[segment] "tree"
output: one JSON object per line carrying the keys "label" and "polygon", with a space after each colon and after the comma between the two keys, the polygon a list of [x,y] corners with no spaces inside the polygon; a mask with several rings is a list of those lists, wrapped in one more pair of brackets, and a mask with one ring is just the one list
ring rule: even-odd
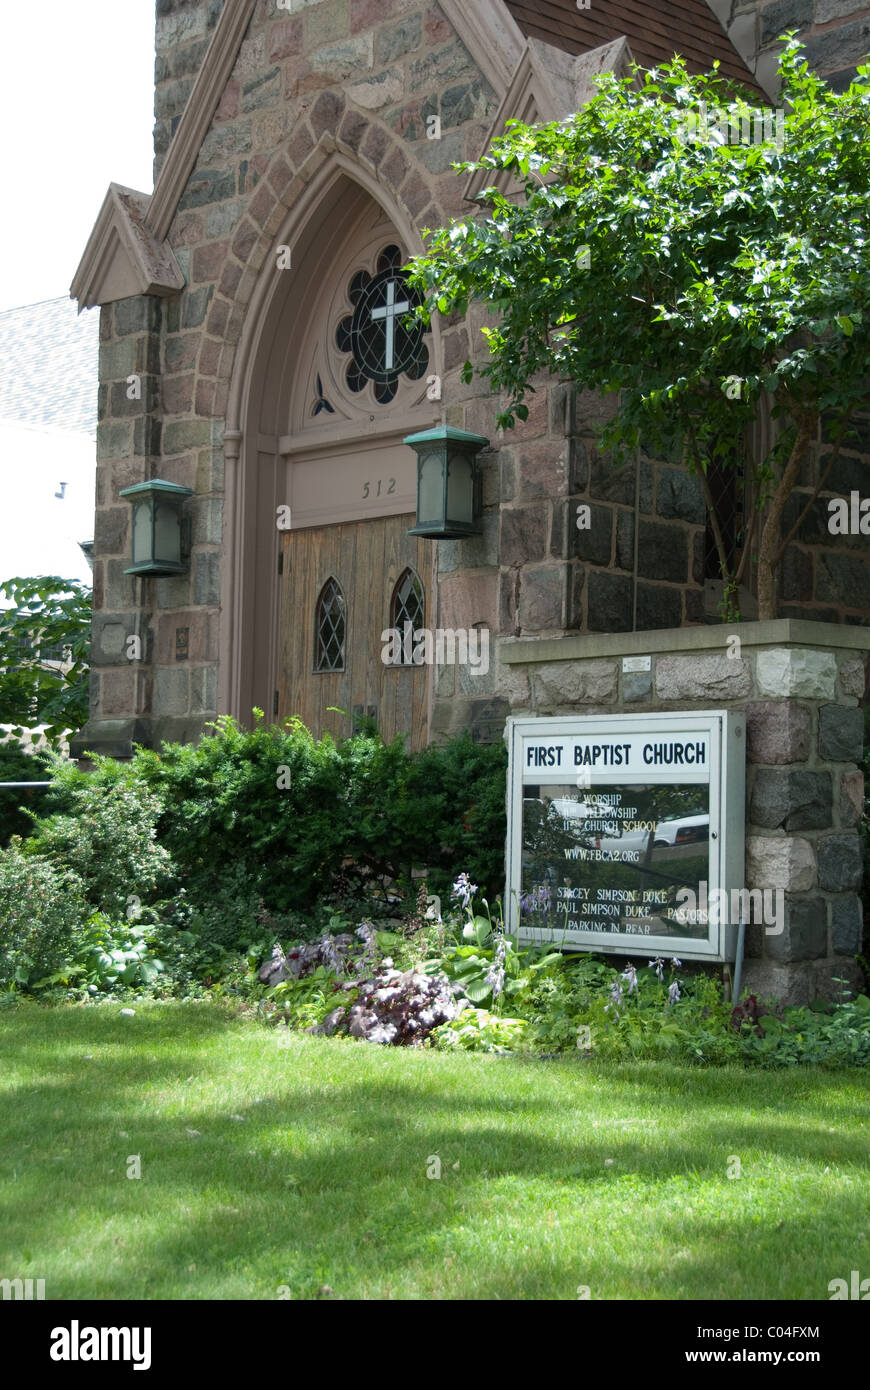
{"label": "tree", "polygon": [[92,601],[92,591],[78,580],[50,576],[33,578],[13,578],[0,583],[0,599],[11,600],[12,608],[0,608],[0,724],[14,725],[18,738],[24,737],[29,726],[44,725],[46,740],[54,743],[65,733],[82,727],[89,713],[89,666]]}
{"label": "tree", "polygon": [[[427,234],[427,252],[412,263],[412,280],[426,297],[425,311],[465,313],[472,300],[490,305],[501,317],[484,331],[490,355],[477,370],[507,400],[497,422],[507,429],[529,414],[524,399],[542,370],[617,397],[615,415],[600,431],[600,445],[617,453],[641,445],[681,457],[702,482],[731,616],[757,528],[759,618],[776,617],[778,569],[783,551],[823,485],[857,408],[866,400],[870,362],[870,244],[870,67],[864,66],[848,90],[838,95],[810,71],[797,41],[789,35],[780,62],[783,116],[764,118],[717,74],[690,76],[681,60],[625,78],[604,74],[592,101],[564,122],[534,128],[515,122],[482,160],[460,167],[513,175],[523,188],[514,201],[492,188],[480,195],[488,212]],[[739,469],[747,426],[769,406],[779,434],[767,457],[747,463],[757,501],[738,556],[727,547],[711,484],[713,471]],[[819,428],[833,447],[815,494],[788,535],[781,536],[783,510]],[[730,108],[716,128],[709,128],[708,113]],[[751,143],[729,143],[737,133]]]}

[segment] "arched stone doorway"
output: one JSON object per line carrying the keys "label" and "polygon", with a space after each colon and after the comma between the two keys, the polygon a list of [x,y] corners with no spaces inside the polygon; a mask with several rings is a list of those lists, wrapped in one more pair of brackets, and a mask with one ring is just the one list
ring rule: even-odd
{"label": "arched stone doorway", "polygon": [[[233,376],[224,442],[227,469],[219,707],[248,724],[254,706],[282,719],[297,713],[315,732],[350,733],[354,713],[374,715],[385,739],[400,733],[415,747],[427,741],[432,694],[430,669],[385,664],[381,633],[390,626],[395,585],[409,567],[421,578],[429,612],[434,612],[434,545],[406,534],[415,521],[416,459],[402,438],[441,419],[441,406],[429,384],[440,375],[437,329],[414,335],[400,306],[409,301],[398,267],[421,246],[414,230],[372,176],[355,168],[344,154],[333,154],[310,180],[275,237],[250,300]],[[319,603],[328,582],[335,583],[344,603],[343,651],[324,665]]]}

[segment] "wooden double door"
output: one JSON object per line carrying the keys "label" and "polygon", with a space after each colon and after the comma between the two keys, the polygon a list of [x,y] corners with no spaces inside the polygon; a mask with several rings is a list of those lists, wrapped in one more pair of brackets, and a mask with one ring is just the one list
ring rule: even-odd
{"label": "wooden double door", "polygon": [[[298,715],[317,738],[327,731],[340,738],[352,732],[354,713],[372,714],[385,741],[402,734],[408,747],[418,749],[427,743],[432,667],[385,664],[383,632],[393,625],[393,601],[397,583],[409,567],[417,573],[425,591],[425,625],[431,627],[430,605],[434,594],[434,544],[407,533],[416,518],[410,514],[287,531],[282,536],[278,718]],[[318,669],[323,663],[321,599],[328,593],[332,595],[331,615],[343,617],[343,648],[338,669]],[[335,664],[335,626],[328,628],[333,643],[329,664]]]}

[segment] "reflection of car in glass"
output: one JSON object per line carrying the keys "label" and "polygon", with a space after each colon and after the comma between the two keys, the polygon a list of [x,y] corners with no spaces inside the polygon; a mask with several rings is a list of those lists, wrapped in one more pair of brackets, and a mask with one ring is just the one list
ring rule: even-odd
{"label": "reflection of car in glass", "polygon": [[658,822],[655,832],[654,846],[676,846],[687,844],[706,842],[709,838],[709,815],[705,814]]}

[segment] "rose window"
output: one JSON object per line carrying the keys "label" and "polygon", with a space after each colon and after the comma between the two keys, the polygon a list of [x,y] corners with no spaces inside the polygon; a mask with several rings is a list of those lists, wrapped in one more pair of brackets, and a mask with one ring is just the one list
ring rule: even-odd
{"label": "rose window", "polygon": [[351,280],[346,294],[353,310],[340,320],[336,332],[336,342],[339,352],[351,355],[346,370],[346,380],[351,391],[360,393],[371,380],[377,402],[385,405],[395,397],[402,374],[415,382],[426,374],[429,363],[429,353],[424,340],[425,326],[413,317],[413,312],[422,301],[421,296],[410,287],[401,269],[403,257],[398,245],[388,245],[380,254],[374,276],[365,270],[358,271]]}

